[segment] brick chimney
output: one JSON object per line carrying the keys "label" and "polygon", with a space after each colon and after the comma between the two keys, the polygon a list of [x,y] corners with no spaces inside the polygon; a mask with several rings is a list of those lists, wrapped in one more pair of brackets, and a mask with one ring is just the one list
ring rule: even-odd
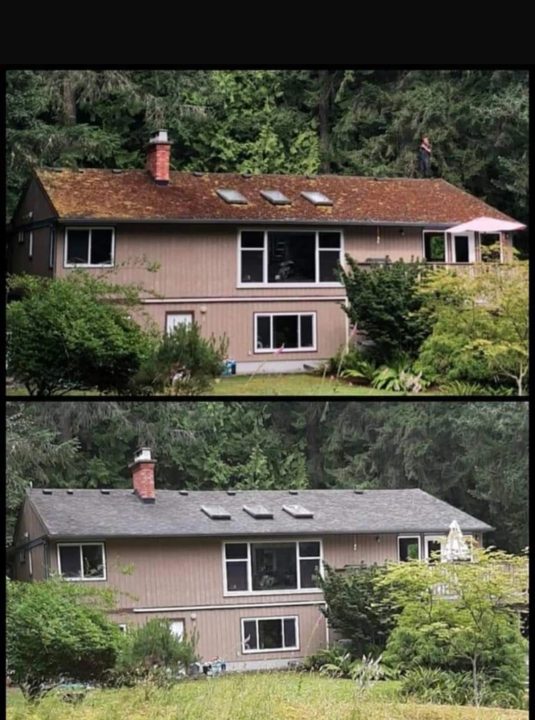
{"label": "brick chimney", "polygon": [[159,130],[150,140],[147,147],[147,151],[146,168],[156,183],[160,185],[169,185],[170,156],[171,144],[168,140],[167,130]]}
{"label": "brick chimney", "polygon": [[136,452],[134,458],[134,462],[129,465],[132,475],[133,490],[144,503],[155,503],[155,497],[154,467],[157,462],[152,459],[150,448],[143,447]]}

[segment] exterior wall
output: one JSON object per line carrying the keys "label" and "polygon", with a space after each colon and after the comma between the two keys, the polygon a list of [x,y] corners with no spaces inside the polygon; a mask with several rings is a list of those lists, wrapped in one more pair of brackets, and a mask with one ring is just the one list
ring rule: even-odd
{"label": "exterior wall", "polygon": [[34,177],[30,182],[28,187],[19,204],[15,211],[13,218],[13,226],[17,227],[22,224],[28,223],[27,216],[29,212],[33,213],[31,221],[35,222],[52,219],[56,217],[55,211],[46,195],[42,190],[38,181]]}
{"label": "exterior wall", "polygon": [[422,259],[423,255],[423,237],[422,228],[406,227],[384,227],[356,226],[345,228],[345,252],[350,255],[358,262],[365,262],[371,259],[385,258],[387,256],[393,261],[402,259],[407,262]]}
{"label": "exterior wall", "polygon": [[50,246],[50,238],[53,226],[46,225],[33,230],[33,253],[30,259],[29,254],[28,239],[23,242],[19,242],[19,235],[18,231],[13,233],[9,239],[8,244],[8,253],[7,262],[9,271],[16,274],[25,273],[43,276],[52,276],[53,271],[49,264]]}
{"label": "exterior wall", "polygon": [[[23,581],[33,580],[37,581],[46,579],[47,557],[47,544],[40,544],[29,550],[18,552],[13,560],[13,571],[15,579]],[[15,534],[13,544],[18,545],[37,539],[45,534],[45,529],[31,504],[25,499]]]}

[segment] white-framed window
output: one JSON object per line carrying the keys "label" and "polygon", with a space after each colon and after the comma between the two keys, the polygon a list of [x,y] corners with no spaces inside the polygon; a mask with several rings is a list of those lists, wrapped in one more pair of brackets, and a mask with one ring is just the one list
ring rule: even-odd
{"label": "white-framed window", "polygon": [[175,328],[181,325],[191,326],[193,322],[194,316],[193,312],[189,312],[173,313],[168,312],[166,315],[166,334],[170,334]]}
{"label": "white-framed window", "polygon": [[113,266],[114,262],[115,242],[115,233],[113,227],[66,227],[65,232],[64,267],[92,267]]}
{"label": "white-framed window", "polygon": [[452,253],[452,262],[457,263],[473,263],[475,260],[475,240],[473,231],[471,231],[461,234],[453,235],[451,239]]}
{"label": "white-framed window", "polygon": [[178,639],[182,639],[184,635],[185,624],[183,619],[175,619],[170,621],[169,626],[171,634],[178,638]]}
{"label": "white-framed window", "polygon": [[446,540],[446,535],[426,535],[424,538],[424,558],[428,561],[436,562],[441,560],[442,556],[442,547]]}
{"label": "white-framed window", "polygon": [[254,353],[267,353],[282,348],[282,352],[297,351],[316,351],[316,312],[305,312],[301,313],[254,313]]}
{"label": "white-framed window", "polygon": [[31,259],[33,258],[33,252],[34,236],[33,231],[29,230],[31,231],[27,231],[27,242],[28,254],[28,258]]}
{"label": "white-framed window", "polygon": [[65,579],[79,581],[106,580],[106,572],[104,542],[96,542],[94,543],[58,543],[57,547],[58,567],[59,572]]}
{"label": "white-framed window", "polygon": [[423,230],[423,255],[425,260],[429,262],[446,262],[446,237],[445,232],[432,230]]}
{"label": "white-framed window", "polygon": [[243,654],[250,653],[286,651],[299,650],[299,625],[297,616],[284,616],[280,617],[241,618],[242,650]]}
{"label": "white-framed window", "polygon": [[343,236],[340,230],[245,230],[240,231],[238,239],[238,286],[245,287],[276,285],[287,287],[300,287],[320,284],[339,288],[341,284],[337,276],[337,270],[343,259]]}
{"label": "white-framed window", "polygon": [[224,595],[263,594],[272,594],[299,592],[322,592],[317,586],[316,578],[323,573],[322,544],[318,539],[304,540],[236,542],[225,542],[223,546],[224,588]]}
{"label": "white-framed window", "polygon": [[21,230],[22,231],[18,231],[18,242],[19,244],[23,244],[25,240],[25,233]]}
{"label": "white-framed window", "polygon": [[125,633],[128,631],[128,627],[127,624],[123,623],[119,623],[118,626],[119,630],[123,633]]}
{"label": "white-framed window", "polygon": [[402,562],[417,559],[421,559],[421,549],[420,536],[416,535],[398,535],[398,561]]}

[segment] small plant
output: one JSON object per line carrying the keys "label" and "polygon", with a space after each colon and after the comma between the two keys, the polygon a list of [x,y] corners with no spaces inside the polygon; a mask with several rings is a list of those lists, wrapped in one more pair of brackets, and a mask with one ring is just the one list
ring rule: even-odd
{"label": "small plant", "polygon": [[367,656],[364,654],[361,661],[357,661],[351,672],[351,679],[355,681],[359,690],[364,690],[369,688],[376,682],[385,676],[385,672],[381,666],[381,655],[374,659],[371,655]]}
{"label": "small plant", "polygon": [[357,665],[360,661],[354,660],[349,652],[339,652],[333,656],[330,662],[324,663],[320,668],[320,674],[327,675],[336,678],[351,678],[356,671]]}
{"label": "small plant", "polygon": [[402,359],[392,366],[382,366],[375,372],[371,383],[374,388],[406,393],[408,392],[417,393],[425,389],[429,384],[422,376],[421,372],[417,373],[413,372],[406,359]]}

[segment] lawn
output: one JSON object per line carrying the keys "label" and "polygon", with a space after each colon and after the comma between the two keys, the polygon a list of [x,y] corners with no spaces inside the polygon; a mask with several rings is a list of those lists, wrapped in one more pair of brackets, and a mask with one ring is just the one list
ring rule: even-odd
{"label": "lawn", "polygon": [[244,375],[225,377],[217,380],[212,389],[206,394],[218,396],[244,396],[248,395],[303,396],[339,395],[360,396],[399,396],[403,394],[380,390],[365,386],[353,385],[334,379],[303,373],[298,374],[261,374],[252,376]]}
{"label": "lawn", "polygon": [[325,678],[303,674],[283,673],[250,674],[244,675],[231,675],[221,678],[188,681],[170,690],[144,688],[90,691],[80,704],[74,705],[50,695],[37,705],[28,706],[19,691],[9,690],[7,700],[7,720],[353,720],[528,720],[528,711],[430,705],[403,704],[391,699],[395,692],[395,684],[386,682],[379,683],[364,696],[360,695],[351,681]]}

